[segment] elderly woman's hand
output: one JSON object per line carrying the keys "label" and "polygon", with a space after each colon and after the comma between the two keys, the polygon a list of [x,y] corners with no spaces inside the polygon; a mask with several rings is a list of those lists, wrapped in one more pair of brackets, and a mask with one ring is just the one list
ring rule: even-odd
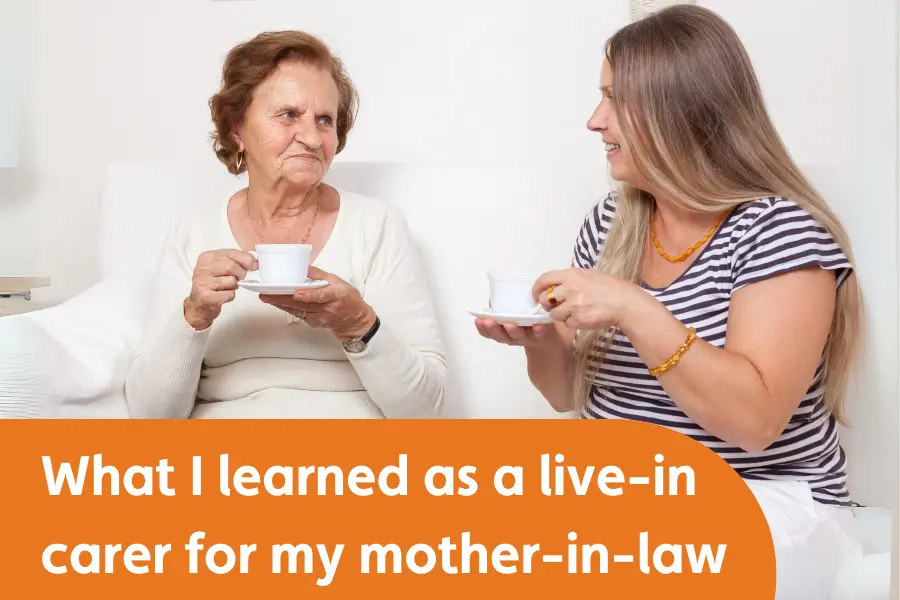
{"label": "elderly woman's hand", "polygon": [[239,281],[245,277],[247,272],[257,268],[256,259],[252,254],[234,249],[224,249],[204,252],[199,257],[193,272],[191,291],[183,306],[185,321],[198,332],[207,329],[219,315],[224,304],[234,300]]}
{"label": "elderly woman's hand", "polygon": [[297,290],[293,296],[260,294],[260,299],[264,302],[300,318],[312,327],[330,329],[341,342],[361,337],[374,325],[376,318],[374,309],[364,301],[358,290],[337,276],[311,266],[308,275],[309,279],[324,280],[328,282],[328,286],[312,290]]}

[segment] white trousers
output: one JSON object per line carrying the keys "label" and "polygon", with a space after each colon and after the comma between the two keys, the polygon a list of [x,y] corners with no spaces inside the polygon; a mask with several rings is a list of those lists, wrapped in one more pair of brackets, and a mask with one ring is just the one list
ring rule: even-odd
{"label": "white trousers", "polygon": [[758,501],[767,520],[773,539],[776,557],[776,600],[829,600],[834,576],[842,562],[861,552],[861,544],[858,538],[851,509],[824,505],[814,501],[808,483],[797,481],[755,481],[745,480]]}

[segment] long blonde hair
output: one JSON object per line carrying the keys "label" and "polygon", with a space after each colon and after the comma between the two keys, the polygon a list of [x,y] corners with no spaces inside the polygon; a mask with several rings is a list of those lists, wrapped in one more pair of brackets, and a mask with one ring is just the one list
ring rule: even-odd
{"label": "long blonde hair", "polygon": [[[615,107],[621,131],[644,178],[686,210],[714,213],[763,197],[780,196],[797,203],[829,231],[852,265],[853,259],[849,237],[830,207],[801,173],[787,151],[766,110],[758,81],[746,50],[733,29],[713,11],[692,5],[675,5],[622,28],[607,42],[606,57],[614,73]],[[835,312],[825,349],[825,406],[839,422],[845,422],[843,404],[850,374],[862,342],[862,299],[857,279],[852,273],[837,291]],[[638,282],[654,199],[647,193],[624,183],[618,193],[617,208],[595,268],[629,281]],[[575,408],[581,409],[616,330],[580,331],[575,345],[574,368]],[[591,355],[599,348],[599,360]]]}

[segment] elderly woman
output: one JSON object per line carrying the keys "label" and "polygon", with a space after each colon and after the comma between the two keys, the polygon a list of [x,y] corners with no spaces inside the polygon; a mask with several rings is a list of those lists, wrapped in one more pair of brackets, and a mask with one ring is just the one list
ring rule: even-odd
{"label": "elderly woman", "polygon": [[[297,30],[263,34],[232,49],[224,64],[221,90],[210,100],[215,153],[233,175],[248,172],[248,186],[231,197],[204,202],[174,225],[165,246],[144,338],[126,379],[126,399],[133,418],[374,418],[435,416],[442,405],[447,375],[441,339],[425,281],[415,259],[417,255],[401,213],[386,204],[323,183],[334,156],[343,149],[355,118],[356,92],[341,63],[319,39]],[[309,278],[328,282],[319,289],[299,289],[292,295],[259,295],[238,285],[258,264],[252,250],[259,244],[311,244]]]}

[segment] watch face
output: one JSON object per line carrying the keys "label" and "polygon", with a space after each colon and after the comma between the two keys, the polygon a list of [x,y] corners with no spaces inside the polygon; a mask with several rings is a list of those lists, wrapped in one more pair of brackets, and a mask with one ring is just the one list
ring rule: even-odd
{"label": "watch face", "polygon": [[347,352],[353,353],[357,353],[361,352],[365,349],[366,345],[362,340],[354,339],[355,340],[350,340],[344,343],[344,347]]}

